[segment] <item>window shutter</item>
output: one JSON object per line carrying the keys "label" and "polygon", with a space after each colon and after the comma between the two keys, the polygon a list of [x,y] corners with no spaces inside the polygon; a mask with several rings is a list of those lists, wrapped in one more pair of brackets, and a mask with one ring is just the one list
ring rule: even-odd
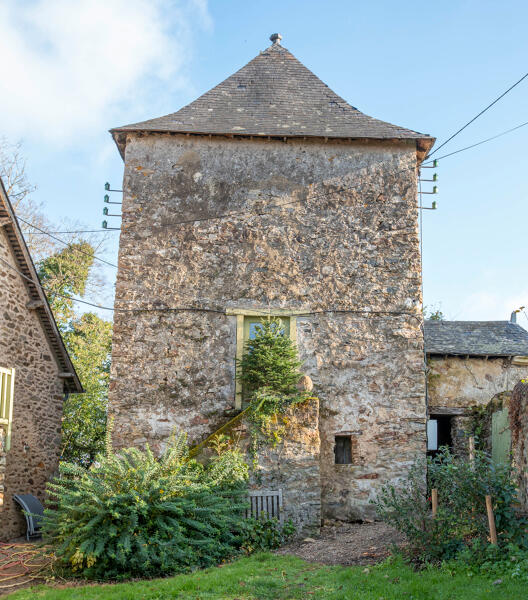
{"label": "window shutter", "polygon": [[11,445],[11,432],[13,408],[14,385],[15,369],[7,369],[0,367],[0,426],[4,428],[6,433],[5,435],[4,450],[9,452]]}
{"label": "window shutter", "polygon": [[350,435],[335,435],[335,444],[334,448],[335,458],[335,464],[353,464],[352,455],[352,439]]}

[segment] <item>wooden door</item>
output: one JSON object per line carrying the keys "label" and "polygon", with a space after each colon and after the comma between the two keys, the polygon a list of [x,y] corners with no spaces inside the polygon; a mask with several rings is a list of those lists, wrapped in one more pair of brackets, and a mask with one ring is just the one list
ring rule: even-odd
{"label": "wooden door", "polygon": [[509,418],[508,409],[507,407],[492,414],[492,458],[495,463],[500,464],[506,464],[510,461],[511,443],[511,434],[509,426]]}

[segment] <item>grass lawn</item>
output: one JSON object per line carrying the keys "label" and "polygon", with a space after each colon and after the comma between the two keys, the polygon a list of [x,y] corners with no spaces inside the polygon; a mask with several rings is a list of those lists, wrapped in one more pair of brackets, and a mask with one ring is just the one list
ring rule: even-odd
{"label": "grass lawn", "polygon": [[453,576],[443,571],[431,570],[417,573],[399,560],[371,567],[366,570],[362,567],[329,567],[308,563],[296,557],[267,554],[258,554],[248,558],[243,558],[220,568],[212,568],[187,575],[181,575],[170,578],[118,584],[92,585],[59,589],[42,586],[20,591],[9,596],[9,600],[85,600],[163,600],[167,599],[196,600],[256,600],[317,598],[328,600],[346,599],[377,600],[467,600],[494,599],[522,600],[528,598],[528,590],[526,582],[504,579],[502,584],[494,585],[492,579],[459,575]]}

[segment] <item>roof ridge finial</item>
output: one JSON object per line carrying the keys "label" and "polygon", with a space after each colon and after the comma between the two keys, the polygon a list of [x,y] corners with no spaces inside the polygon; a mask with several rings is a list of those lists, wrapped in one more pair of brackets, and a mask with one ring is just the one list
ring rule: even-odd
{"label": "roof ridge finial", "polygon": [[282,35],[279,33],[273,33],[270,37],[269,39],[272,41],[273,45],[280,45],[281,43]]}

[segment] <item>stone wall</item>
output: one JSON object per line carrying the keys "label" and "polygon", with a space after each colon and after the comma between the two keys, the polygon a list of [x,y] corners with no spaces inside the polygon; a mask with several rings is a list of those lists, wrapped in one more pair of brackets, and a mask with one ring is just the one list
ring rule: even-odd
{"label": "stone wall", "polygon": [[2,509],[4,504],[5,484],[5,475],[7,454],[5,448],[5,432],[4,428],[0,425],[0,512]]}
{"label": "stone wall", "polygon": [[[57,468],[60,445],[63,382],[59,379],[57,366],[36,314],[26,308],[29,297],[21,277],[0,262],[0,367],[15,368],[15,379],[11,450],[0,457],[0,481],[2,466],[5,460],[5,477],[3,495],[3,504],[0,508],[0,541],[23,535],[25,531],[25,520],[11,498],[14,493],[31,493],[43,500],[47,481]],[[0,257],[16,267],[5,233],[0,227]]]}
{"label": "stone wall", "polygon": [[258,469],[251,469],[250,488],[260,490],[283,490],[283,504],[284,518],[292,520],[299,533],[306,534],[314,533],[319,529],[321,522],[320,438],[319,433],[319,403],[317,399],[313,399],[303,404],[294,406],[286,415],[286,422],[284,434],[280,443],[274,446],[264,444],[259,450],[257,458]]}
{"label": "stone wall", "polygon": [[429,357],[428,362],[429,369],[428,380],[428,400],[430,412],[439,407],[447,407],[455,409],[462,409],[487,405],[495,395],[505,391],[511,391],[513,387],[520,379],[528,378],[528,366],[518,366],[509,358],[443,357]]}
{"label": "stone wall", "polygon": [[528,383],[519,381],[513,389],[509,405],[509,412],[510,426],[512,437],[512,453],[513,463],[517,476],[517,480],[519,488],[519,500],[524,511],[528,513]]}
{"label": "stone wall", "polygon": [[[255,140],[161,134],[149,135],[129,134],[125,158],[124,191],[109,406],[115,417],[114,441],[117,446],[149,444],[158,450],[174,427],[188,432],[191,441],[200,441],[225,422],[235,400],[236,316],[226,316],[225,309],[286,309],[298,312],[298,349],[320,399],[321,465],[323,516],[347,519],[373,516],[368,502],[380,484],[401,476],[416,455],[425,451],[425,406],[419,252],[416,199],[416,151],[414,142],[347,142]],[[357,443],[356,465],[334,465],[334,434],[351,431]],[[119,308],[147,308],[151,311],[119,312]],[[200,308],[205,310],[166,310]]]}

